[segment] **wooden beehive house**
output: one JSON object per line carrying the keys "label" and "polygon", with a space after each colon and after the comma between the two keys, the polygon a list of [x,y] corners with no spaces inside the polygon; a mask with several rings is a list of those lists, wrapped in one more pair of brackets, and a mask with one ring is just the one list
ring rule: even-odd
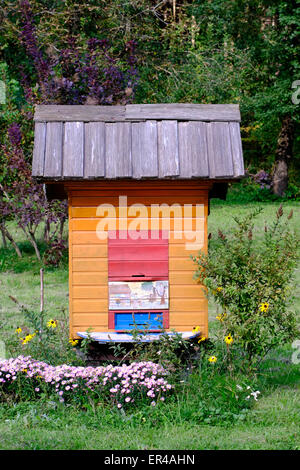
{"label": "wooden beehive house", "polygon": [[129,329],[147,327],[150,340],[163,328],[169,331],[173,329],[191,338],[194,325],[200,326],[202,334],[208,335],[208,306],[202,287],[193,278],[195,266],[190,256],[207,249],[207,219],[209,211],[209,198],[214,197],[225,198],[228,183],[243,177],[244,171],[239,122],[240,116],[238,105],[157,104],[119,106],[63,106],[49,105],[37,106],[35,116],[35,139],[33,161],[33,176],[45,184],[49,198],[69,198],[69,292],[70,334],[73,338],[84,337],[91,327],[94,339],[100,341],[130,341]]}

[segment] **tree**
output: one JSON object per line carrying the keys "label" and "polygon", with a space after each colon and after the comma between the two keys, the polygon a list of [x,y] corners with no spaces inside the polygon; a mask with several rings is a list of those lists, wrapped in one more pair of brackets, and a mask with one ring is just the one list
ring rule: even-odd
{"label": "tree", "polygon": [[[283,192],[287,182],[277,185],[279,167],[295,179],[299,144],[295,137],[300,124],[299,109],[291,100],[293,81],[300,78],[299,63],[299,7],[296,0],[288,2],[281,0],[178,0],[174,1],[136,0],[131,2],[101,1],[96,0],[59,2],[55,0],[3,0],[0,34],[0,47],[12,78],[25,84],[27,102],[40,100],[43,89],[51,89],[51,102],[66,103],[125,103],[129,102],[150,103],[161,102],[240,103],[242,118],[242,132],[245,162],[251,174],[263,169],[269,173],[273,170],[273,190]],[[100,91],[107,78],[100,72],[107,68],[110,83],[114,72],[113,88],[121,93],[112,93],[108,87]],[[43,72],[47,69],[53,79],[45,82]],[[288,157],[284,148],[285,136],[289,136]],[[23,47],[17,46],[20,34],[23,38]],[[19,64],[23,64],[24,78],[20,75]],[[35,29],[35,46],[32,37],[32,22]],[[46,93],[44,102],[50,102]],[[137,39],[138,46],[131,49]],[[291,126],[285,127],[290,118]]]}
{"label": "tree", "polygon": [[[33,108],[35,104],[124,104],[132,100],[137,81],[137,73],[134,41],[127,41],[124,45],[122,58],[113,57],[108,40],[94,37],[82,40],[71,34],[64,35],[63,42],[60,37],[47,48],[40,43],[36,18],[32,6],[36,7],[37,1],[19,0],[15,11],[11,10],[11,3],[7,3],[6,13],[10,26],[14,25],[20,45],[15,55],[11,48],[8,61],[11,65],[26,53],[26,61],[22,60],[18,67],[20,83],[23,87],[25,100],[20,106],[19,121],[25,114],[31,125],[30,146],[32,150],[33,130]],[[5,224],[9,218],[14,218],[32,245],[39,260],[41,256],[36,238],[36,230],[41,222],[45,222],[44,238],[50,245],[47,255],[47,263],[57,259],[55,253],[61,253],[63,249],[62,237],[64,222],[67,216],[66,204],[59,201],[48,203],[42,185],[35,182],[31,176],[30,160],[24,151],[20,124],[9,117],[7,124],[8,137],[2,145],[1,152],[4,170],[8,178],[0,177],[0,215],[2,239],[6,245],[6,238],[11,241],[20,257],[20,251],[10,235]],[[50,224],[57,227],[50,234]],[[42,15],[38,18],[42,23]]]}

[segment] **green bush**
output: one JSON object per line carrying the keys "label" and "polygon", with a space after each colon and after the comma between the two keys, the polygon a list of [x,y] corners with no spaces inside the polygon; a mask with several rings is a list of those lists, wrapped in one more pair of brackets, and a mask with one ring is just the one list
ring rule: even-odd
{"label": "green bush", "polygon": [[161,325],[161,332],[156,340],[148,342],[143,340],[150,333],[149,328],[146,324],[142,330],[137,325],[127,333],[132,334],[134,340],[130,345],[124,346],[120,343],[112,343],[108,346],[112,351],[115,357],[122,361],[152,361],[159,364],[167,370],[174,376],[178,377],[184,368],[198,360],[199,356],[199,351],[198,338],[188,339],[184,339],[181,333],[172,330],[169,334]]}
{"label": "green bush", "polygon": [[276,211],[276,220],[269,226],[265,225],[263,240],[255,240],[254,218],[260,213],[261,209],[255,210],[242,219],[234,218],[237,227],[229,235],[225,235],[219,229],[217,238],[210,241],[208,256],[202,253],[192,259],[198,266],[194,277],[204,284],[208,292],[222,309],[222,313],[218,318],[224,327],[224,337],[230,334],[235,346],[241,348],[247,362],[253,365],[263,358],[269,350],[299,336],[299,331],[297,327],[296,313],[289,309],[292,298],[292,291],[291,282],[296,261],[299,241],[297,235],[290,230],[288,223],[292,216],[292,211],[287,217],[283,216],[282,206]]}
{"label": "green bush", "polygon": [[259,183],[255,182],[251,179],[246,179],[242,181],[228,186],[229,188],[226,200],[229,203],[235,203],[239,204],[243,203],[260,202],[271,202],[291,200],[299,200],[300,195],[300,191],[299,186],[289,183],[287,190],[284,197],[280,197],[274,194],[270,188],[266,186],[262,187]]}

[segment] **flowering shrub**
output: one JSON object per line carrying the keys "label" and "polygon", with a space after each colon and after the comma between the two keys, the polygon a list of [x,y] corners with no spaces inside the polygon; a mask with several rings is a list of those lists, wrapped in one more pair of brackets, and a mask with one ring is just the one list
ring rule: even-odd
{"label": "flowering shrub", "polygon": [[235,218],[236,227],[228,237],[219,229],[217,239],[210,240],[209,255],[200,253],[198,257],[193,257],[197,267],[195,277],[204,284],[222,310],[221,314],[216,317],[222,326],[228,352],[235,350],[239,355],[243,350],[248,363],[254,363],[261,360],[271,349],[279,345],[292,340],[299,335],[296,313],[288,308],[292,298],[291,284],[298,253],[297,252],[299,240],[296,234],[289,229],[289,221],[293,214],[284,217],[282,205],[276,212],[276,218],[274,222],[263,227],[261,239],[254,240],[254,224],[253,219],[260,213],[260,209],[253,212],[242,219]]}
{"label": "flowering shrub", "polygon": [[7,339],[6,344],[10,356],[14,357],[22,355],[34,357],[39,360],[56,365],[63,362],[75,365],[83,365],[83,362],[77,354],[74,348],[78,342],[69,339],[69,320],[65,309],[59,314],[60,320],[52,318],[48,319],[48,314],[44,311],[36,311],[21,304],[14,296],[9,296],[12,301],[17,304],[21,311],[24,321],[15,328]]}
{"label": "flowering shrub", "polygon": [[52,366],[44,362],[34,360],[29,356],[17,356],[19,357],[0,361],[0,399],[4,400],[10,397],[16,400],[26,400],[43,395],[50,396],[54,395],[62,402],[76,402],[80,404],[91,401],[112,404],[118,408],[125,408],[138,401],[146,401],[154,407],[158,401],[164,401],[167,394],[171,391],[172,387],[165,378],[167,371],[159,365],[151,362],[138,362],[120,366],[78,367],[68,365]]}

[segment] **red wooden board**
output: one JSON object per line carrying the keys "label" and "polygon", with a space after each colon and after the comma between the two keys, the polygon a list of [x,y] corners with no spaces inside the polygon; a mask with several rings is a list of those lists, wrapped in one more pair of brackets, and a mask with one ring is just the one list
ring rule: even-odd
{"label": "red wooden board", "polygon": [[143,259],[137,261],[133,261],[126,259],[120,261],[109,261],[108,266],[108,274],[109,280],[124,280],[122,279],[141,280],[137,278],[148,278],[148,280],[157,279],[168,279],[168,260],[164,261],[163,260],[147,261]]}

